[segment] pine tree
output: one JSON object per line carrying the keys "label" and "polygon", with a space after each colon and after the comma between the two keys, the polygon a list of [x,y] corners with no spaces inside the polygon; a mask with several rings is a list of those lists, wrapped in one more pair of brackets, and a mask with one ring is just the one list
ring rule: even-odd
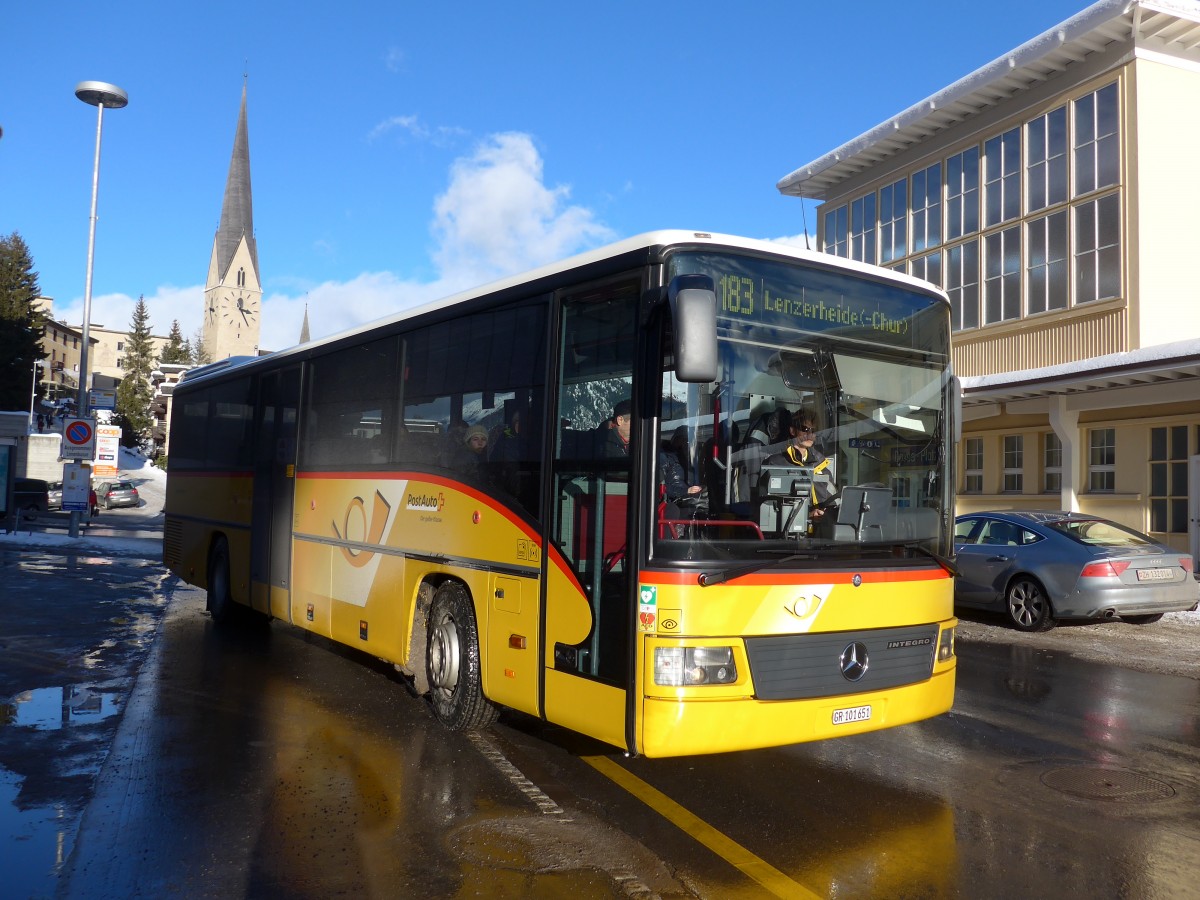
{"label": "pine tree", "polygon": [[203,365],[213,362],[203,340],[203,329],[199,327],[192,340],[192,362],[196,365]]}
{"label": "pine tree", "polygon": [[187,342],[183,337],[178,320],[173,320],[167,342],[162,349],[159,359],[162,364],[191,364],[191,350]]}
{"label": "pine tree", "polygon": [[155,421],[151,408],[153,397],[152,373],[155,365],[155,356],[149,323],[149,314],[143,297],[139,296],[133,315],[124,358],[125,374],[117,389],[115,423],[122,427],[122,440],[126,446],[137,447],[150,436]]}
{"label": "pine tree", "polygon": [[40,345],[45,316],[34,306],[34,300],[40,296],[38,273],[33,270],[33,260],[25,241],[14,231],[10,236],[0,238],[0,410],[28,410],[34,362],[46,357]]}

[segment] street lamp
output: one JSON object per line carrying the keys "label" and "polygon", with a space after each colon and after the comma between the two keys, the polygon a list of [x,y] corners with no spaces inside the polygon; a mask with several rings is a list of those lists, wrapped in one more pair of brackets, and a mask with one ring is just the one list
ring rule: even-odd
{"label": "street lamp", "polygon": [[29,433],[32,434],[34,430],[34,410],[39,368],[40,369],[45,367],[45,361],[39,359],[34,361],[32,369],[33,372],[31,390]]}
{"label": "street lamp", "polygon": [[87,411],[87,392],[89,357],[89,334],[94,251],[103,113],[105,108],[119,109],[127,105],[128,97],[125,91],[114,85],[97,81],[83,81],[76,86],[75,94],[83,102],[96,106],[98,110],[95,158],[93,178],[82,331],[82,343],[77,404],[77,415],[84,416]]}

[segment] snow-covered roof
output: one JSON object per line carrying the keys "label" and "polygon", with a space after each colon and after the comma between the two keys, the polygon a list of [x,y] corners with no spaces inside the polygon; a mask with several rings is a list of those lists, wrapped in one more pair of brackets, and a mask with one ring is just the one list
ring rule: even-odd
{"label": "snow-covered roof", "polygon": [[1200,62],[1200,2],[1196,0],[1100,0],[1074,16],[839,147],[791,172],[776,183],[780,193],[825,201],[835,186],[895,155],[1050,78],[1115,42],[1128,43],[1140,52],[1161,51]]}
{"label": "snow-covered roof", "polygon": [[1123,387],[1200,379],[1200,339],[1185,340],[1045,367],[962,378],[961,383],[964,405],[1008,401]]}

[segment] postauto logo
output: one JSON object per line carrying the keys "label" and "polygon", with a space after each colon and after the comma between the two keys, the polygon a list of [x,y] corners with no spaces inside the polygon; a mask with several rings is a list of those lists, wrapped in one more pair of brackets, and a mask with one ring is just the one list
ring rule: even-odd
{"label": "postauto logo", "polygon": [[427,494],[407,493],[406,498],[406,509],[414,511],[435,512],[441,512],[445,505],[445,495],[439,492],[438,494]]}

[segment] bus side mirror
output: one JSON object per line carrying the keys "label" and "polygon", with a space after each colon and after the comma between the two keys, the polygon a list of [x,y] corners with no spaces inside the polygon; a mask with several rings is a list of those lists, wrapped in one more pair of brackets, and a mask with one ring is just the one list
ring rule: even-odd
{"label": "bus side mirror", "polygon": [[674,344],[675,378],[686,383],[708,383],[717,380],[718,364],[716,320],[716,295],[712,278],[706,275],[693,274],[675,276],[668,286],[668,297],[674,325]]}

